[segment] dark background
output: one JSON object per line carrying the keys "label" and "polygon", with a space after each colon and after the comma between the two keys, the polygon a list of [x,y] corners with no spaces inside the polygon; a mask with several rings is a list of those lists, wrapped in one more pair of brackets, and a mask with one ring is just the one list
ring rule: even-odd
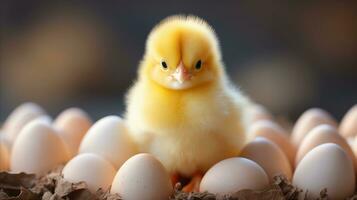
{"label": "dark background", "polygon": [[220,39],[225,64],[232,80],[255,100],[264,105],[275,114],[285,116],[294,120],[306,109],[312,107],[320,107],[330,112],[338,119],[357,101],[357,1],[275,1],[218,1],[214,0],[190,1],[186,0],[174,1],[75,1],[68,3],[61,1],[6,1],[0,2],[0,39],[0,122],[4,120],[11,110],[24,101],[33,101],[41,105],[53,116],[65,108],[75,106],[85,109],[95,119],[111,114],[121,114],[124,108],[123,101],[125,93],[135,78],[137,65],[143,54],[146,37],[153,26],[165,17],[175,14],[193,14],[206,19],[215,29]]}

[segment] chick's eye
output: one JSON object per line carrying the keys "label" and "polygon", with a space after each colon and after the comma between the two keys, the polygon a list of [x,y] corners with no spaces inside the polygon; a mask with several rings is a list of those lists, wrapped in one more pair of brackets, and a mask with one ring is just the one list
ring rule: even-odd
{"label": "chick's eye", "polygon": [[167,62],[162,61],[161,64],[164,70],[165,68],[165,71],[168,67],[166,63]]}
{"label": "chick's eye", "polygon": [[196,64],[195,67],[197,70],[201,69],[201,68],[202,63],[200,59]]}

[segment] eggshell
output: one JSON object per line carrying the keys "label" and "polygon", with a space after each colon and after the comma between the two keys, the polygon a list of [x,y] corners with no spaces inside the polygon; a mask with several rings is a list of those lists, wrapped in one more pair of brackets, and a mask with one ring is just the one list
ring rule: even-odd
{"label": "eggshell", "polygon": [[92,125],[92,122],[88,115],[82,110],[78,108],[70,108],[59,114],[54,123],[54,127],[58,130],[59,130],[59,134],[65,142],[65,143],[70,151],[71,157],[72,157],[78,153],[79,146],[82,140],[82,139],[86,133]]}
{"label": "eggshell", "polygon": [[354,105],[345,115],[342,120],[340,124],[339,131],[342,136],[346,138],[351,137],[353,137],[357,135],[357,105]]}
{"label": "eggshell", "polygon": [[341,135],[339,135],[336,128],[330,125],[324,124],[317,126],[310,131],[304,139],[299,148],[296,156],[296,160],[295,164],[297,165],[305,155],[315,147],[325,143],[333,143],[337,144],[346,151],[346,153],[350,156],[353,161],[355,160],[354,154],[347,142]]}
{"label": "eggshell", "polygon": [[103,118],[94,124],[88,131],[81,143],[79,150],[80,153],[94,153],[100,155],[112,163],[117,170],[128,158],[129,158],[136,153],[136,149],[134,144],[127,132],[127,130],[123,120],[119,117],[115,116],[109,116],[104,118]]}
{"label": "eggshell", "polygon": [[288,159],[282,150],[275,144],[269,140],[262,137],[258,137],[249,143],[243,148],[241,152],[241,156],[251,160],[255,162],[262,167],[267,174],[271,183],[273,180],[274,176],[283,174],[286,178],[290,180],[292,176],[292,169],[290,163]]}
{"label": "eggshell", "polygon": [[53,128],[49,124],[44,121],[39,120],[35,120],[27,124],[21,131],[17,139],[14,144],[11,157],[10,166],[11,171],[16,172],[20,172],[33,173],[40,174],[45,173],[57,166],[66,162],[69,158],[67,149],[64,143]]}
{"label": "eggshell", "polygon": [[218,194],[229,194],[244,189],[260,190],[265,188],[269,185],[269,180],[267,175],[263,169],[255,162],[245,158],[236,157],[234,158],[230,158],[219,162],[209,169],[204,176],[200,184],[200,191],[202,192],[207,191],[211,193]]}
{"label": "eggshell", "polygon": [[[328,197],[332,200],[336,199],[337,200],[344,199],[351,196],[354,192],[355,186],[355,178],[353,164],[347,153],[338,145],[331,143],[326,143],[316,147],[307,153],[296,168],[293,178],[293,185],[306,191],[309,199],[315,198],[319,197],[320,191],[325,188],[327,189]],[[303,199],[304,194],[300,192],[300,199]]]}
{"label": "eggshell", "polygon": [[41,107],[36,104],[32,103],[28,102],[30,103],[26,103],[22,104],[15,109],[9,116],[6,120],[3,127],[4,137],[7,143],[11,146],[15,141],[18,135],[21,130],[27,123],[36,118],[45,114],[45,112]]}
{"label": "eggshell", "polygon": [[7,171],[9,168],[9,163],[10,157],[9,152],[7,148],[2,142],[0,139],[0,171]]}
{"label": "eggshell", "polygon": [[113,181],[111,189],[111,193],[118,193],[123,199],[128,200],[164,200],[169,199],[169,197],[172,193],[172,184],[169,176],[164,167],[156,158],[149,154],[137,154],[126,161],[118,171]]}
{"label": "eggshell", "polygon": [[297,121],[293,128],[292,133],[292,141],[294,145],[299,146],[302,141],[307,134],[311,130],[318,125],[323,124],[328,124],[337,127],[337,124],[335,120],[330,114],[323,110],[318,108],[311,108],[303,113]]}
{"label": "eggshell", "polygon": [[114,177],[116,173],[115,169],[110,162],[99,156],[95,154],[86,153],[84,154],[80,154],[75,157],[68,162],[63,169],[62,173],[64,178],[70,182],[75,183],[83,181],[87,184],[89,190],[94,193],[101,187],[105,192],[109,188],[112,183]]}
{"label": "eggshell", "polygon": [[266,138],[270,140],[280,147],[280,148],[286,155],[289,160],[290,164],[293,166],[295,162],[295,159],[296,149],[293,144],[292,144],[288,135],[282,127],[281,127],[277,124],[271,121],[267,120],[261,120],[252,124],[248,129],[248,134],[251,138],[262,137]]}

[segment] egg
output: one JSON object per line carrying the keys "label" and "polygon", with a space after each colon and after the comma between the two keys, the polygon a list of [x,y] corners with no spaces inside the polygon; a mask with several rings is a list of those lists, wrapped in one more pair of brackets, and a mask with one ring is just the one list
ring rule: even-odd
{"label": "egg", "polygon": [[309,131],[311,130],[318,125],[323,124],[328,124],[337,127],[337,124],[335,120],[330,114],[323,110],[318,108],[311,108],[303,113],[297,121],[294,126],[292,132],[292,141],[294,145],[299,146],[302,141]]}
{"label": "egg", "polygon": [[168,200],[173,190],[171,181],[169,176],[163,165],[153,156],[149,154],[143,153],[142,154],[138,154],[132,157],[125,162],[118,171],[113,181],[111,189],[111,193],[113,194],[117,193],[125,200]]}
{"label": "egg", "polygon": [[[353,164],[350,157],[348,155],[340,146],[332,143],[327,143],[318,146],[308,152],[298,165],[294,174],[292,183],[299,188],[308,191],[307,195],[309,199],[315,199],[319,197],[320,191],[325,188],[327,189],[328,199],[337,200],[344,199],[353,195],[355,187],[355,176]],[[300,192],[300,199],[303,199],[304,194]]]}
{"label": "egg", "polygon": [[128,158],[129,158],[136,153],[136,148],[133,142],[129,136],[125,125],[123,120],[119,117],[115,116],[108,116],[101,119],[92,126],[84,137],[80,145],[79,152],[82,153],[94,153],[99,155],[103,157],[112,163],[117,170]]}
{"label": "egg", "polygon": [[72,157],[78,153],[79,146],[84,136],[89,129],[92,125],[92,122],[87,113],[82,110],[78,108],[70,108],[65,110],[61,113],[59,115],[54,122],[54,126],[59,132],[59,134],[65,142],[66,146],[67,145],[70,152],[71,156]]}
{"label": "egg", "polygon": [[288,159],[281,149],[275,144],[269,140],[262,137],[258,137],[249,143],[243,148],[241,152],[241,156],[251,160],[255,162],[264,169],[267,174],[271,183],[273,180],[274,176],[283,174],[286,178],[290,180],[292,176],[292,169],[290,163]]}
{"label": "egg", "polygon": [[14,144],[10,160],[10,168],[12,172],[23,172],[30,173],[41,174],[45,173],[61,164],[63,164],[67,161],[69,157],[68,152],[64,143],[58,135],[55,130],[51,125],[41,120],[34,120],[26,125],[21,131],[17,139]]}
{"label": "egg", "polygon": [[249,115],[248,120],[248,121],[250,124],[256,122],[260,120],[273,120],[273,116],[271,115],[267,109],[266,109],[261,105],[256,104],[254,105],[249,107],[248,110]]}
{"label": "egg", "polygon": [[325,143],[333,143],[337,144],[346,151],[346,153],[350,156],[353,161],[355,160],[354,154],[352,150],[345,139],[340,135],[338,133],[337,129],[334,127],[330,125],[324,124],[317,126],[310,131],[304,139],[299,148],[297,152],[295,165],[296,164],[297,165],[304,156],[311,150],[317,146],[318,146]]}
{"label": "egg", "polygon": [[357,135],[357,105],[354,105],[345,115],[342,120],[339,127],[339,131],[342,136],[346,138],[351,137],[353,137]]}
{"label": "egg", "polygon": [[4,145],[0,139],[0,171],[7,171],[9,168],[9,158],[10,160],[9,155],[10,157],[9,152],[6,146],[5,147],[5,143]]}
{"label": "egg", "polygon": [[238,157],[234,157],[219,162],[210,168],[204,175],[200,184],[200,192],[205,192],[205,191],[216,194],[228,194],[236,192],[243,189],[261,190],[267,187],[269,183],[268,177],[263,168],[261,167],[255,162],[245,158]]}
{"label": "egg", "polygon": [[15,109],[8,117],[5,122],[3,128],[4,135],[4,139],[11,147],[13,143],[14,143],[18,135],[21,130],[27,123],[36,118],[45,114],[45,112],[41,107],[36,104],[32,103],[28,102],[30,103],[26,103],[22,104]]}
{"label": "egg", "polygon": [[250,138],[253,138],[261,136],[270,140],[280,147],[281,150],[283,150],[289,160],[289,161],[292,166],[295,162],[295,158],[296,150],[294,146],[291,142],[289,137],[285,130],[277,124],[271,121],[267,120],[261,120],[252,124],[248,129],[247,133]]}
{"label": "egg", "polygon": [[114,177],[116,173],[115,169],[110,162],[99,156],[95,154],[87,153],[83,153],[85,154],[80,154],[76,156],[67,163],[63,169],[62,172],[64,179],[70,182],[75,183],[83,181],[87,184],[89,190],[94,193],[101,187],[105,192],[109,188],[112,183]]}

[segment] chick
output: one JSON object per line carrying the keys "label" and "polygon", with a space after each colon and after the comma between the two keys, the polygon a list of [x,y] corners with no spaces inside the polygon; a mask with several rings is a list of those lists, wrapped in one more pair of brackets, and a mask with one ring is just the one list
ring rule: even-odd
{"label": "chick", "polygon": [[245,131],[245,109],[251,104],[249,99],[231,85],[222,62],[218,40],[214,31],[204,20],[193,16],[173,16],[164,20],[155,27],[148,36],[144,57],[139,67],[137,80],[129,91],[126,100],[127,108],[125,116],[129,131],[134,140],[139,144],[141,151],[153,154],[160,160],[169,172],[189,177],[198,172],[203,172],[209,169],[212,165],[225,158],[237,156],[246,140]]}

